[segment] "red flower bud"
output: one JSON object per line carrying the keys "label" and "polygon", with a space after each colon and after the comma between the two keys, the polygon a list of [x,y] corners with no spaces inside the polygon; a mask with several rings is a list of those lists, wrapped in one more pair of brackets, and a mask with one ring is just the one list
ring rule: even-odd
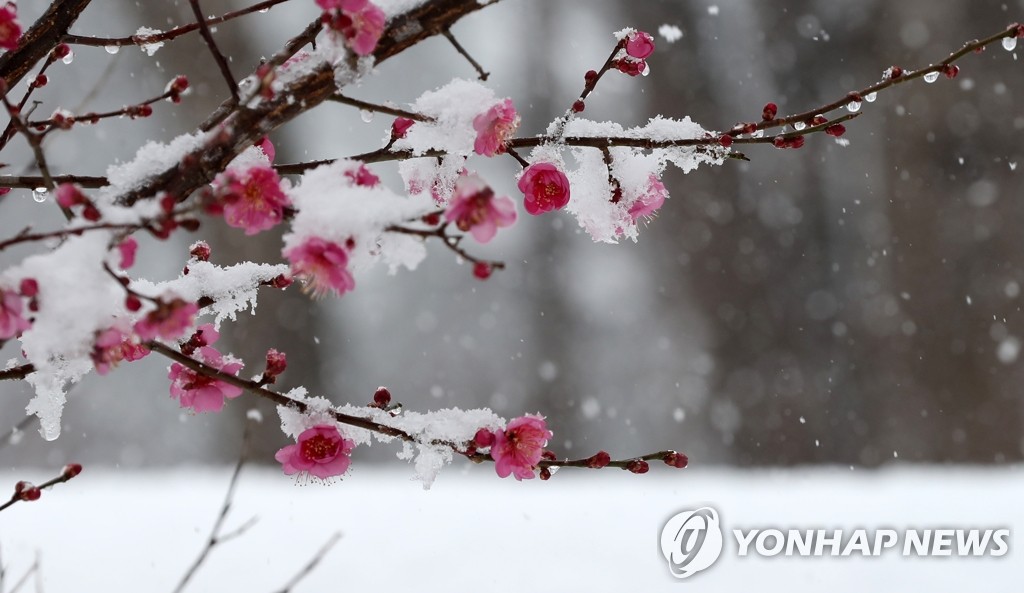
{"label": "red flower bud", "polygon": [[23,501],[33,501],[38,500],[41,496],[41,492],[39,488],[30,482],[24,481],[20,481],[16,483],[15,490],[15,497]]}
{"label": "red flower bud", "polygon": [[275,349],[268,349],[266,356],[266,368],[263,377],[271,382],[286,370],[287,364],[286,354]]}
{"label": "red flower bud", "polygon": [[30,278],[25,278],[20,282],[19,291],[22,296],[29,298],[35,297],[38,293],[39,288],[38,283],[35,279]]}
{"label": "red flower bud", "polygon": [[126,296],[125,305],[126,309],[131,312],[136,312],[140,310],[142,305],[141,301],[137,297],[133,295]]}
{"label": "red flower bud", "polygon": [[610,456],[608,453],[602,450],[597,453],[586,460],[586,467],[594,469],[599,469],[607,466],[611,462]]}
{"label": "red flower bud", "polygon": [[733,137],[728,134],[722,134],[718,140],[719,144],[723,147],[728,148],[733,144]]}
{"label": "red flower bud", "polygon": [[190,256],[199,261],[208,261],[211,254],[210,246],[204,241],[198,241],[190,246]]}
{"label": "red flower bud", "polygon": [[477,448],[484,448],[492,446],[495,440],[495,435],[489,430],[481,427],[474,436],[474,443]]}
{"label": "red flower bud", "polygon": [[62,470],[62,477],[67,480],[75,477],[81,473],[82,469],[82,465],[77,463],[72,463],[64,466]]}
{"label": "red flower bud", "polygon": [[491,276],[493,269],[491,265],[485,262],[477,262],[474,266],[473,271],[473,275],[477,278],[481,280],[486,280]]}
{"label": "red flower bud", "polygon": [[625,469],[633,473],[638,474],[643,474],[649,472],[649,464],[645,461],[638,459],[636,459],[629,461]]}
{"label": "red flower bud", "polygon": [[845,133],[846,129],[844,125],[839,123],[835,123],[825,128],[825,133],[832,136],[837,137],[841,137]]}
{"label": "red flower bud", "polygon": [[179,93],[183,92],[189,88],[189,82],[186,76],[182,75],[179,75],[171,82],[169,90],[175,93]]}
{"label": "red flower bud", "polygon": [[673,452],[663,456],[663,461],[668,465],[677,468],[685,468],[688,464],[688,457],[684,454]]}
{"label": "red flower bud", "polygon": [[578,100],[573,103],[572,107],[572,111],[576,113],[584,112],[585,108],[585,104],[583,100]]}
{"label": "red flower bud", "polygon": [[384,386],[378,387],[373,396],[373,402],[375,407],[384,408],[389,405],[392,399],[390,391]]}
{"label": "red flower bud", "polygon": [[276,288],[282,289],[286,288],[292,284],[293,280],[282,274],[276,277],[271,281],[271,285]]}
{"label": "red flower bud", "polygon": [[776,103],[769,102],[763,107],[762,118],[765,121],[769,121],[774,120],[777,114],[778,109]]}

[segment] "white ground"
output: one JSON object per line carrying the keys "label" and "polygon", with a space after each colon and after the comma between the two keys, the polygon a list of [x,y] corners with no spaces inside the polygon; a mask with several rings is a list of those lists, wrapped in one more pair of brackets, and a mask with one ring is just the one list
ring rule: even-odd
{"label": "white ground", "polygon": [[[298,591],[591,591],[736,591],[752,587],[759,591],[825,591],[829,593],[898,590],[909,584],[929,593],[975,590],[979,584],[992,591],[1021,590],[1022,563],[1018,545],[1024,524],[1024,469],[900,468],[874,472],[831,469],[741,472],[656,469],[644,477],[616,471],[560,473],[550,482],[519,483],[494,477],[489,467],[475,467],[466,472],[454,467],[441,474],[433,489],[425,492],[404,473],[363,470],[336,484],[297,486],[288,478],[268,470],[246,469],[228,523],[229,529],[255,514],[260,520],[246,535],[215,550],[189,590],[262,592],[278,590],[336,529],[344,537]],[[86,469],[77,479],[45,493],[37,503],[19,503],[0,514],[0,537],[8,589],[40,553],[46,592],[99,591],[171,591],[202,545],[221,503],[231,469],[158,473],[124,473]],[[1001,558],[901,558],[897,553],[878,558],[738,558],[730,534],[721,558],[712,568],[680,583],[670,577],[658,549],[661,523],[676,512],[708,504],[718,509],[725,528],[879,528],[1010,527],[1010,553]],[[29,476],[0,473],[0,486],[24,478],[45,480],[43,472]]]}

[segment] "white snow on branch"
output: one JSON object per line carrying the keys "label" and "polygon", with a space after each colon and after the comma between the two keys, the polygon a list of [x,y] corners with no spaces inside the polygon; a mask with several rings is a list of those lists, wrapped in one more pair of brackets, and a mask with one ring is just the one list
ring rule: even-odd
{"label": "white snow on branch", "polygon": [[260,286],[272,280],[279,275],[288,273],[288,266],[283,264],[259,264],[251,262],[245,262],[226,267],[217,266],[209,262],[191,261],[188,265],[189,272],[174,280],[156,283],[142,279],[131,282],[131,288],[141,294],[157,297],[167,294],[173,294],[193,303],[204,297],[213,298],[214,304],[201,310],[201,314],[212,314],[218,327],[225,318],[235,321],[237,312],[249,309],[254,315]]}
{"label": "white snow on branch", "polygon": [[16,285],[23,279],[31,278],[37,280],[39,309],[30,328],[19,338],[26,357],[37,369],[25,379],[34,387],[36,394],[27,405],[27,412],[40,418],[40,433],[46,440],[54,440],[60,435],[61,415],[66,398],[65,385],[79,380],[94,367],[90,357],[96,332],[110,327],[116,318],[126,315],[123,289],[102,268],[112,234],[103,230],[68,239],[53,251],[28,257],[20,264],[5,271],[1,279],[3,283]]}
{"label": "white snow on branch", "polygon": [[399,196],[382,184],[371,187],[358,185],[347,174],[358,170],[360,162],[340,160],[307,172],[290,194],[298,212],[292,221],[292,231],[284,237],[286,249],[299,244],[309,237],[319,237],[342,245],[355,242],[350,252],[350,268],[357,271],[368,268],[381,259],[393,274],[401,266],[413,270],[427,254],[422,240],[406,235],[386,234],[385,229],[389,226],[416,219],[429,212],[434,206],[425,198],[410,198]]}

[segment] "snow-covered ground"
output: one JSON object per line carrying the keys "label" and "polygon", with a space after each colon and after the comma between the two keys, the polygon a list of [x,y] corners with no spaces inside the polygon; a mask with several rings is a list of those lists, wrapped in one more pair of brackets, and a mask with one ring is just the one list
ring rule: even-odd
{"label": "snow-covered ground", "polygon": [[[334,485],[298,485],[273,470],[245,469],[227,525],[228,531],[255,514],[260,519],[248,533],[215,549],[189,589],[193,591],[273,591],[283,586],[336,530],[344,536],[297,591],[625,591],[738,591],[752,587],[759,591],[847,591],[900,590],[910,584],[929,593],[975,590],[1011,591],[1021,586],[1020,531],[1024,526],[1020,494],[1024,489],[1024,468],[898,467],[877,472],[834,468],[778,471],[694,470],[672,471],[660,467],[641,477],[615,471],[558,473],[550,482],[519,483],[495,478],[487,466],[448,470],[426,493],[407,473],[360,470]],[[0,541],[9,586],[40,555],[44,591],[171,591],[202,546],[221,504],[231,469],[141,473],[87,470],[77,478],[48,492],[37,503],[20,503],[0,514]],[[731,528],[845,529],[1010,528],[1009,553],[1000,558],[903,558],[897,551],[878,558],[738,558]],[[710,569],[681,582],[670,577],[658,544],[661,525],[676,512],[706,505],[716,507],[726,533],[723,555]],[[0,484],[48,477],[0,473]]]}

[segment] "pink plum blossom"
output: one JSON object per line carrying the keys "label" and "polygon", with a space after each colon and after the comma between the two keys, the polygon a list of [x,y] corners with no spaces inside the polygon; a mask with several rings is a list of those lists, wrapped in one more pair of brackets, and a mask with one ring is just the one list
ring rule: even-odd
{"label": "pink plum blossom", "polygon": [[240,172],[228,170],[217,182],[219,196],[223,202],[224,218],[229,226],[244,229],[247,235],[253,235],[276,226],[283,220],[285,208],[291,205],[291,201],[281,189],[281,182],[277,172],[268,165],[251,167]]}
{"label": "pink plum blossom", "polygon": [[134,264],[136,254],[138,247],[137,241],[133,237],[128,237],[116,246],[120,255],[120,260],[119,267],[124,270],[131,268]]}
{"label": "pink plum blossom", "polygon": [[123,359],[131,362],[142,358],[149,354],[149,349],[132,339],[131,335],[114,326],[99,333],[94,344],[91,356],[98,375],[105,375]]}
{"label": "pink plum blossom", "polygon": [[348,270],[348,254],[344,248],[336,243],[317,237],[309,237],[296,247],[285,250],[283,254],[290,262],[293,275],[305,280],[307,289],[317,298],[331,291],[339,296],[355,287],[354,279]]}
{"label": "pink plum blossom", "polygon": [[13,291],[0,288],[0,340],[4,340],[18,336],[22,332],[30,328],[31,324],[22,315],[22,311],[23,307],[22,298],[19,294]]}
{"label": "pink plum blossom", "polygon": [[629,215],[634,222],[641,218],[651,218],[664,203],[668,193],[665,187],[656,176],[652,174],[649,178],[649,180],[646,192],[639,196],[636,201],[632,204],[628,211]]}
{"label": "pink plum blossom", "polygon": [[494,460],[497,474],[503,478],[512,474],[518,480],[534,478],[534,470],[541,459],[548,441],[554,435],[547,428],[544,418],[538,415],[525,415],[509,422],[505,429],[494,433],[495,439],[489,453]]}
{"label": "pink plum blossom", "polygon": [[524,206],[528,213],[535,215],[562,208],[569,203],[570,195],[570,185],[567,177],[558,167],[551,163],[541,162],[529,166],[523,173],[518,182],[518,187],[525,195]]}
{"label": "pink plum blossom", "polygon": [[343,437],[335,425],[317,425],[302,432],[299,436],[296,444],[284,447],[275,454],[275,459],[282,464],[284,473],[288,475],[304,472],[321,479],[342,475],[347,471],[351,462],[350,455],[355,445],[353,441]]}
{"label": "pink plum blossom", "polygon": [[357,54],[361,56],[371,55],[384,31],[386,20],[386,14],[377,6],[368,0],[317,0],[318,5],[324,10],[322,21],[330,28],[341,33],[349,47]]}
{"label": "pink plum blossom", "polygon": [[512,225],[516,219],[515,203],[508,197],[495,197],[494,191],[476,174],[460,176],[455,184],[454,192],[445,216],[449,222],[454,222],[461,231],[470,233],[479,243],[486,243],[494,237],[498,228]]}
{"label": "pink plum blossom", "polygon": [[[231,399],[242,395],[242,388],[197,372],[178,363],[173,363],[169,371],[168,377],[172,382],[170,388],[171,396],[179,401],[181,408],[189,408],[196,413],[220,411],[224,405],[225,399]],[[243,367],[243,363],[230,356],[225,356],[211,346],[205,346],[198,349],[193,357],[201,362],[226,374],[235,375]]]}
{"label": "pink plum blossom", "polygon": [[194,317],[198,310],[197,304],[185,301],[179,298],[175,298],[169,301],[159,301],[157,307],[137,322],[134,327],[135,332],[144,342],[158,337],[169,340],[177,339],[192,325]]}
{"label": "pink plum blossom", "polygon": [[474,118],[473,125],[477,135],[474,145],[474,150],[478,154],[490,157],[505,152],[505,146],[518,127],[520,119],[510,99],[505,99]]}
{"label": "pink plum blossom", "polygon": [[650,34],[642,31],[636,31],[628,35],[625,48],[628,55],[639,60],[644,60],[652,54],[655,48],[654,39]]}
{"label": "pink plum blossom", "polygon": [[0,8],[0,47],[9,50],[17,49],[22,34],[22,30],[17,18],[17,9],[14,3],[9,2],[4,6]]}

